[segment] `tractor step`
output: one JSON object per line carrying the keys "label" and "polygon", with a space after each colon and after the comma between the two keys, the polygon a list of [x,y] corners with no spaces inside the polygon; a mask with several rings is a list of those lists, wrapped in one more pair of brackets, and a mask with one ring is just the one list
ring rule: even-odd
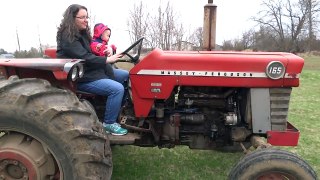
{"label": "tractor step", "polygon": [[128,134],[121,136],[117,136],[109,134],[108,137],[110,141],[110,144],[117,145],[125,145],[134,144],[135,142],[135,140],[140,139],[141,136],[139,134],[135,133],[128,133]]}

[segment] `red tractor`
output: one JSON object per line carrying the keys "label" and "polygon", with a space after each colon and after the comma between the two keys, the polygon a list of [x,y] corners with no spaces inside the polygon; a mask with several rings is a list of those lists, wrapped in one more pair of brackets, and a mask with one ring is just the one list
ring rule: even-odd
{"label": "red tractor", "polygon": [[[287,119],[291,89],[299,85],[299,79],[304,63],[304,59],[289,53],[237,52],[220,52],[208,51],[186,52],[153,50],[140,60],[140,52],[143,37],[124,52],[135,65],[130,71],[130,79],[128,91],[129,103],[123,108],[119,118],[119,123],[130,131],[126,136],[109,136],[105,133],[99,120],[103,116],[105,98],[76,90],[76,80],[83,75],[83,60],[73,59],[55,59],[55,50],[47,49],[46,54],[54,58],[26,59],[0,59],[0,132],[0,176],[4,179],[62,179],[66,180],[77,179],[110,179],[112,172],[112,161],[110,144],[130,144],[140,146],[155,146],[171,148],[177,145],[186,145],[193,149],[246,150],[251,145],[259,149],[244,157],[230,172],[229,179],[260,179],[274,177],[285,177],[289,179],[316,179],[316,174],[308,164],[293,153],[268,147],[272,145],[281,146],[296,146],[299,138],[299,132]],[[130,55],[129,50],[138,45],[138,52],[136,56]],[[269,143],[262,141],[261,137],[265,137]]]}
{"label": "red tractor", "polygon": [[[304,63],[303,59],[293,54],[288,53],[200,51],[165,51],[154,49],[141,59],[140,54],[143,37],[123,52],[134,66],[130,71],[130,80],[128,84],[128,102],[119,115],[119,123],[130,132],[124,136],[114,136],[104,133],[101,121],[106,98],[89,93],[77,91],[76,85],[77,79],[83,76],[83,60],[75,59],[56,59],[55,49],[46,49],[46,55],[50,58],[28,59],[0,59],[0,179],[59,180],[110,179],[112,174],[112,157],[110,145],[154,146],[172,148],[177,145],[185,145],[193,149],[216,149],[224,151],[234,151],[241,150],[248,151],[248,147],[252,146],[258,150],[248,153],[230,172],[229,180],[268,179],[297,179],[310,180],[317,179],[316,173],[306,162],[293,153],[282,150],[271,148],[271,145],[280,146],[297,146],[299,138],[299,131],[287,121],[291,88],[299,86],[299,79]],[[131,49],[136,49],[137,55],[131,55]],[[262,140],[266,137],[267,143]]]}

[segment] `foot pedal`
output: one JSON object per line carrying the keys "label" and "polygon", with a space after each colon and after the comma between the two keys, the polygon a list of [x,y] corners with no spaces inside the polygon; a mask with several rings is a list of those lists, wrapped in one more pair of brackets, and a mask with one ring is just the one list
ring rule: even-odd
{"label": "foot pedal", "polygon": [[136,133],[128,133],[128,134],[121,136],[116,136],[109,134],[108,135],[109,140],[111,145],[125,145],[134,144],[136,140],[141,138],[141,136]]}

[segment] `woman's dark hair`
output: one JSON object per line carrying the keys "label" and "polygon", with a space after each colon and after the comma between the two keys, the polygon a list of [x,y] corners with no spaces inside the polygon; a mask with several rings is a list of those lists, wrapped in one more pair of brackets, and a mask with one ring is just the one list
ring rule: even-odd
{"label": "woman's dark hair", "polygon": [[87,26],[86,30],[82,30],[85,32],[79,32],[79,31],[75,23],[75,18],[79,10],[83,9],[87,11],[87,8],[84,6],[76,4],[72,4],[66,9],[63,15],[63,18],[59,27],[58,28],[56,39],[58,44],[62,37],[62,33],[64,33],[70,42],[73,42],[76,35],[80,33],[84,33],[86,34],[88,39],[91,41],[91,37],[90,28],[91,27]]}

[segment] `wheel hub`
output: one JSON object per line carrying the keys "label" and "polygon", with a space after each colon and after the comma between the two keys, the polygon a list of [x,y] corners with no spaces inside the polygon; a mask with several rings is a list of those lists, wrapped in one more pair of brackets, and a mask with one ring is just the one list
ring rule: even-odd
{"label": "wheel hub", "polygon": [[[20,180],[22,177],[26,177],[27,174],[26,169],[23,164],[17,162],[17,161],[13,161],[8,163],[13,163],[8,165],[7,166],[7,171],[9,175],[17,179],[19,178]],[[18,164],[16,165],[13,164]]]}
{"label": "wheel hub", "polygon": [[35,170],[36,165],[27,157],[23,154],[10,150],[6,149],[8,150],[1,150],[0,153],[0,180],[5,179],[16,179],[31,180],[36,179],[37,175],[36,168]]}
{"label": "wheel hub", "polygon": [[56,170],[55,162],[50,154],[44,148],[39,141],[22,134],[16,133],[10,133],[0,138],[0,180],[31,180],[44,179],[50,177],[54,177]]}
{"label": "wheel hub", "polygon": [[287,173],[281,172],[276,172],[272,171],[272,172],[265,173],[257,178],[257,180],[295,180],[297,179],[293,176]]}

